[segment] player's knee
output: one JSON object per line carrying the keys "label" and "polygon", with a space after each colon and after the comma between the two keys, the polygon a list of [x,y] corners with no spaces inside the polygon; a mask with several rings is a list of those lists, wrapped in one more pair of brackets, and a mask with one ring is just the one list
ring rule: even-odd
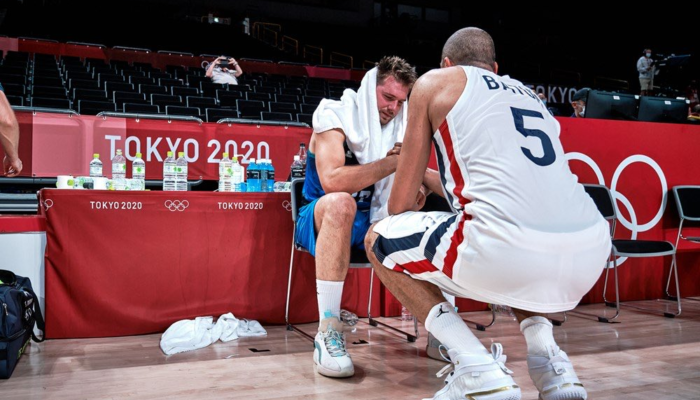
{"label": "player's knee", "polygon": [[373,247],[376,240],[378,236],[378,234],[374,232],[374,227],[377,223],[373,224],[372,224],[368,230],[367,234],[365,235],[364,242],[365,247],[368,257],[374,254]]}
{"label": "player's knee", "polygon": [[328,195],[328,202],[327,209],[325,213],[326,216],[343,222],[353,221],[357,210],[355,199],[349,193],[333,193]]}

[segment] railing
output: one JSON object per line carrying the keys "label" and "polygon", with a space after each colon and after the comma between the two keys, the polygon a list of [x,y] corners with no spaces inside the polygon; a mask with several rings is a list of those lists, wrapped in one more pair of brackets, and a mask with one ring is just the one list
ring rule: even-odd
{"label": "railing", "polygon": [[299,41],[296,39],[292,38],[288,36],[282,36],[280,49],[298,56],[299,54]]}
{"label": "railing", "polygon": [[18,106],[12,106],[13,110],[18,111],[32,112],[34,115],[38,112],[54,113],[59,114],[67,114],[70,116],[79,116],[81,115],[74,110],[70,109],[46,108],[44,107]]}
{"label": "railing", "polygon": [[141,119],[165,120],[172,121],[184,121],[197,122],[201,125],[204,121],[199,118],[191,116],[176,115],[152,114],[127,113],[111,112],[100,112],[95,116],[104,118],[108,117],[129,118],[135,118],[137,122]]}
{"label": "railing", "polygon": [[329,62],[331,66],[338,66],[351,69],[353,68],[353,57],[344,53],[332,52],[330,55],[330,60]]}
{"label": "railing", "polygon": [[316,46],[304,45],[303,50],[303,58],[313,64],[319,65],[323,64],[323,49]]}
{"label": "railing", "polygon": [[112,48],[112,50],[123,51],[128,51],[141,52],[150,53],[153,51],[152,50],[144,48],[129,47],[123,46],[116,46]]}

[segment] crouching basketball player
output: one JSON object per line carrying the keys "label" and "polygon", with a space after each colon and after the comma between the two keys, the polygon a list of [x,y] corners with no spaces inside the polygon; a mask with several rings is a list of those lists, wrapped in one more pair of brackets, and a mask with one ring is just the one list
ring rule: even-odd
{"label": "crouching basketball player", "polygon": [[[412,92],[407,129],[389,201],[389,217],[375,224],[366,237],[366,250],[378,276],[389,289],[425,325],[426,329],[446,346],[454,369],[445,380],[446,386],[435,395],[434,399],[520,399],[520,390],[506,366],[501,344],[493,344],[488,352],[442,295],[440,291],[483,302],[511,306],[527,343],[529,373],[543,400],[585,399],[587,395],[566,353],[555,342],[550,321],[543,314],[571,310],[598,279],[611,247],[608,225],[569,168],[559,138],[560,126],[533,92],[517,81],[498,74],[493,41],[489,34],[477,28],[465,28],[450,36],[444,47],[440,69],[427,73],[416,82]],[[410,212],[422,182],[449,201],[453,213]],[[426,169],[433,143],[436,147],[439,172]]]}

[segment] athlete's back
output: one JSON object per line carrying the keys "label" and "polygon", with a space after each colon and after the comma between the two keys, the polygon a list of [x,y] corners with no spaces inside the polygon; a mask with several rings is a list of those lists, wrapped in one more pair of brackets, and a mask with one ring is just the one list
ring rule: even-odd
{"label": "athlete's back", "polygon": [[455,210],[463,209],[477,221],[495,228],[494,224],[511,228],[516,226],[544,232],[574,232],[586,229],[600,222],[600,215],[591,200],[570,170],[559,139],[560,126],[536,96],[519,82],[477,67],[456,67],[466,74],[466,86],[433,137],[438,153],[438,161],[447,198]]}

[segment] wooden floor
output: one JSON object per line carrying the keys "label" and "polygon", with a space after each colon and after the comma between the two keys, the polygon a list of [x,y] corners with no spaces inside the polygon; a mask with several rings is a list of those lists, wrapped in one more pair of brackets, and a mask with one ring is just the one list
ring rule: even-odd
{"label": "wooden floor", "polygon": [[[443,385],[434,375],[445,364],[425,357],[425,330],[417,343],[407,343],[404,338],[360,322],[357,331],[348,335],[348,346],[354,361],[356,373],[353,378],[341,380],[322,377],[314,372],[311,342],[281,326],[267,327],[269,336],[262,338],[246,338],[228,343],[219,342],[205,349],[166,357],[159,348],[160,335],[96,339],[52,340],[30,346],[10,380],[0,381],[0,399],[189,399],[210,398],[223,399],[306,398],[333,399],[417,399],[429,397]],[[673,320],[624,308],[618,324],[605,324],[571,316],[563,326],[554,328],[556,340],[570,355],[591,399],[700,399],[700,302],[684,301],[682,316]],[[507,365],[515,372],[515,380],[522,386],[524,399],[537,399],[537,394],[527,374],[525,344],[516,322],[506,316],[500,316],[496,324],[485,332],[476,333],[488,348],[491,342],[502,342],[508,357]],[[486,320],[487,313],[462,314],[471,319]],[[603,311],[601,305],[582,306],[578,310]],[[385,321],[412,328],[411,324],[387,317]],[[303,326],[310,332],[315,331],[315,323]],[[661,302],[636,302],[661,307]]]}

